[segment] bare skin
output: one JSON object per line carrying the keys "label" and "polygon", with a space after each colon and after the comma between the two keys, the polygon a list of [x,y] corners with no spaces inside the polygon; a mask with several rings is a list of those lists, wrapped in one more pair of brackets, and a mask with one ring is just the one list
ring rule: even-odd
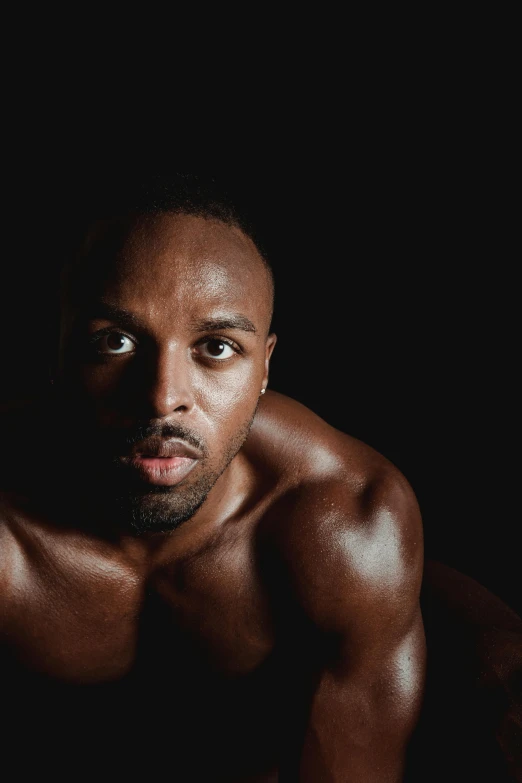
{"label": "bare skin", "polygon": [[[168,764],[170,779],[184,781],[272,781],[393,783],[402,779],[406,747],[419,715],[425,668],[425,642],[419,603],[423,556],[421,521],[415,497],[403,476],[373,449],[329,426],[302,405],[266,388],[275,335],[270,334],[270,289],[267,273],[251,241],[236,228],[195,216],[165,215],[132,223],[103,272],[88,256],[89,277],[66,281],[57,382],[51,398],[13,411],[5,430],[9,457],[3,470],[0,518],[0,653],[11,726],[20,726],[40,749],[37,767],[67,773],[68,757],[126,775],[144,768],[151,779]],[[132,458],[120,450],[118,465],[97,473],[110,447],[140,426],[180,426],[191,436],[177,437],[189,449],[172,475],[166,471],[142,476],[150,456],[135,440]],[[109,495],[121,479],[138,488],[135,525],[179,517],[206,492],[198,507],[172,531],[135,530],[111,504]],[[27,459],[35,443],[45,444],[43,464]],[[132,314],[125,322],[114,307]]]}

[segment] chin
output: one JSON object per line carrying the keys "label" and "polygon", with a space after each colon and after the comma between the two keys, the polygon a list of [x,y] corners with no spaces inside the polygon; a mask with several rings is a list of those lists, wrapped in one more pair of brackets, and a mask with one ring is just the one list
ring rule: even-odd
{"label": "chin", "polygon": [[188,492],[182,494],[169,492],[167,488],[161,487],[145,494],[129,495],[115,499],[115,512],[117,516],[116,522],[117,526],[136,536],[148,534],[170,533],[192,518],[196,512],[204,503],[211,487],[190,488]]}

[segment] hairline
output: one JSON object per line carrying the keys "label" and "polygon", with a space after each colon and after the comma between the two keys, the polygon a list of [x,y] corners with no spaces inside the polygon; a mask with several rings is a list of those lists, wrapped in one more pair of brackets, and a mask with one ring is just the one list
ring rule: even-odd
{"label": "hairline", "polygon": [[[92,219],[88,221],[84,235],[84,243],[87,238],[91,229],[99,222],[108,222],[129,217],[137,220],[141,217],[168,215],[179,215],[202,218],[210,222],[217,222],[229,228],[237,229],[251,243],[263,265],[267,277],[269,298],[269,327],[268,332],[270,332],[274,309],[274,277],[272,268],[252,234],[239,218],[232,214],[218,214],[218,210],[214,211],[211,206],[208,210],[199,206],[184,205],[167,207],[155,206],[136,208],[123,211],[104,214],[92,215]],[[82,255],[82,249],[74,257],[70,257],[63,266],[62,271],[60,288],[63,293],[63,273],[67,267]]]}

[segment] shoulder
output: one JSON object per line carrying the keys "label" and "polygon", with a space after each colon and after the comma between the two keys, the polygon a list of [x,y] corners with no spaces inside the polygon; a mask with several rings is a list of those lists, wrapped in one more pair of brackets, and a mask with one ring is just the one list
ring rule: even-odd
{"label": "shoulder", "polygon": [[26,469],[28,444],[34,444],[36,432],[38,444],[46,441],[42,435],[45,424],[46,397],[38,398],[0,401],[0,431],[1,435],[0,466],[0,581],[6,578],[6,574],[16,560],[18,549],[17,539],[14,530],[18,528],[18,521],[24,518],[31,506],[31,491],[34,491],[35,482],[33,474]]}
{"label": "shoulder", "polygon": [[313,624],[327,632],[346,633],[349,626],[360,622],[367,627],[371,617],[379,618],[381,625],[392,624],[400,635],[398,618],[403,618],[405,630],[418,614],[423,562],[423,539],[420,512],[413,490],[401,472],[387,460],[368,446],[332,428],[301,405],[280,395],[273,395],[272,409],[262,413],[257,433],[264,432],[263,449],[269,460],[273,449],[273,459],[285,476],[284,487],[269,513],[270,538],[282,562],[293,595]]}

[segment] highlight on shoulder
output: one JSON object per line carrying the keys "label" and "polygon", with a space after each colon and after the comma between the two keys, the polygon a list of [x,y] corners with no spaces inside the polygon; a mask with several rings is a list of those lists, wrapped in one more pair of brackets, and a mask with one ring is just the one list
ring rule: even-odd
{"label": "highlight on shoulder", "polygon": [[423,536],[420,512],[415,495],[407,480],[393,464],[366,444],[333,428],[302,405],[282,395],[271,393],[256,420],[253,430],[253,442],[257,440],[266,460],[271,460],[281,474],[282,486],[268,516],[276,545],[292,574],[291,580],[303,594],[335,595],[356,587],[359,595],[371,596],[386,590],[408,591],[414,596],[419,594],[423,564]]}

